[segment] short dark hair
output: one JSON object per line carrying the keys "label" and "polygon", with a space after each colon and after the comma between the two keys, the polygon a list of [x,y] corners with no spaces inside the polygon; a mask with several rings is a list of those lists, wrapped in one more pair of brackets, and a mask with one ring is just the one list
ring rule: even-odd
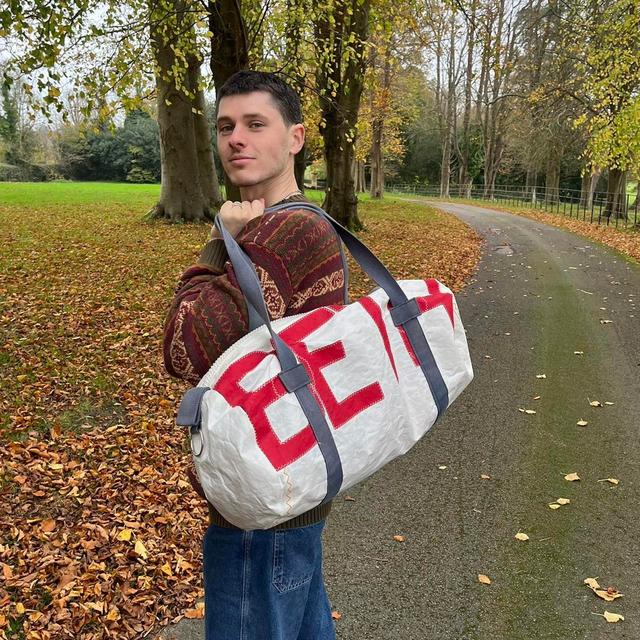
{"label": "short dark hair", "polygon": [[277,74],[250,70],[243,70],[235,73],[226,81],[217,93],[216,102],[216,114],[222,97],[245,94],[257,91],[263,91],[269,93],[288,127],[302,122],[302,113],[300,99],[296,92]]}

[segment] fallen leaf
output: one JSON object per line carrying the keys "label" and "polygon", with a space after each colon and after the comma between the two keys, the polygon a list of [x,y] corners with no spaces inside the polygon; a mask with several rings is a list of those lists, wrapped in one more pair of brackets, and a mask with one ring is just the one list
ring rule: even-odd
{"label": "fallen leaf", "polygon": [[608,324],[613,322],[612,320],[604,319],[600,319],[600,324]]}
{"label": "fallen leaf", "polygon": [[478,574],[478,582],[482,584],[489,585],[491,584],[491,579],[487,576],[483,574]]}
{"label": "fallen leaf", "polygon": [[189,619],[204,619],[204,602],[200,602],[196,604],[196,607],[185,611],[184,616]]}
{"label": "fallen leaf", "polygon": [[24,605],[20,602],[19,601],[16,605],[16,612],[20,615],[24,614],[25,613],[25,609]]}
{"label": "fallen leaf", "polygon": [[588,422],[582,419],[580,419],[577,423],[578,426],[587,426],[588,424]]}
{"label": "fallen leaf", "polygon": [[580,478],[577,473],[571,473],[564,476],[564,479],[571,482],[580,480]]}
{"label": "fallen leaf", "polygon": [[586,578],[583,582],[593,590],[594,589],[599,589],[600,587],[599,583],[598,583],[596,578]]}
{"label": "fallen leaf", "polygon": [[515,535],[515,538],[520,541],[527,541],[529,540],[529,536],[527,534],[520,532]]}
{"label": "fallen leaf", "polygon": [[349,495],[346,495],[344,499],[346,501],[356,501],[356,499]]}
{"label": "fallen leaf", "polygon": [[480,478],[484,480],[489,480],[491,479],[491,475],[481,474]]}
{"label": "fallen leaf", "polygon": [[164,573],[169,576],[172,576],[173,574],[172,570],[169,564],[167,563],[166,563],[161,566],[160,565],[160,570]]}
{"label": "fallen leaf", "polygon": [[533,400],[538,400],[542,397],[538,395],[538,396],[533,397]]}
{"label": "fallen leaf", "polygon": [[395,535],[394,534],[393,539],[398,542],[403,542],[406,540],[405,536],[399,535]]}
{"label": "fallen leaf", "polygon": [[111,607],[111,608],[106,616],[106,620],[111,621],[115,621],[119,619],[120,615],[118,609],[115,607]]}
{"label": "fallen leaf", "polygon": [[440,470],[444,470],[447,469],[447,466],[445,465],[441,465],[437,468]]}
{"label": "fallen leaf", "polygon": [[333,610],[335,611],[332,611],[331,616],[333,620],[339,620],[342,618],[342,614],[337,611]]}
{"label": "fallen leaf", "polygon": [[604,479],[601,479],[597,481],[600,482],[608,482],[614,485],[618,485],[619,484],[619,480],[615,478],[608,478]]}
{"label": "fallen leaf", "polygon": [[589,401],[589,404],[594,407],[601,407],[603,406],[600,401],[596,400],[592,401]]}
{"label": "fallen leaf", "polygon": [[584,355],[584,352],[582,351],[574,351],[574,355]]}
{"label": "fallen leaf", "polygon": [[130,540],[132,535],[132,531],[129,529],[124,528],[126,529],[121,530],[119,534],[117,536],[117,540],[122,541],[128,541]]}
{"label": "fallen leaf", "polygon": [[523,413],[528,414],[536,414],[536,412],[535,410],[520,408],[518,410]]}
{"label": "fallen leaf", "polygon": [[616,589],[610,587],[606,590],[602,589],[595,589],[593,590],[596,595],[608,602],[611,602],[618,598],[623,597],[623,594],[619,593]]}
{"label": "fallen leaf", "polygon": [[53,519],[47,519],[42,522],[41,526],[41,530],[44,532],[49,533],[55,530],[56,526],[56,521]]}
{"label": "fallen leaf", "polygon": [[624,621],[626,619],[622,615],[609,612],[605,610],[603,617],[610,623],[616,623],[620,621]]}
{"label": "fallen leaf", "polygon": [[605,403],[604,404],[608,406],[613,406],[615,403],[609,401],[605,401]]}
{"label": "fallen leaf", "polygon": [[562,498],[558,498],[556,501],[558,504],[563,505],[570,504],[570,499]]}
{"label": "fallen leaf", "polygon": [[555,503],[549,503],[549,505],[548,505],[550,509],[555,510],[559,509],[561,506],[560,504],[553,502]]}
{"label": "fallen leaf", "polygon": [[536,377],[538,379],[546,379],[546,374],[537,374]]}
{"label": "fallen leaf", "polygon": [[136,553],[137,554],[144,559],[147,559],[148,555],[147,549],[146,548],[141,540],[137,540],[134,549]]}

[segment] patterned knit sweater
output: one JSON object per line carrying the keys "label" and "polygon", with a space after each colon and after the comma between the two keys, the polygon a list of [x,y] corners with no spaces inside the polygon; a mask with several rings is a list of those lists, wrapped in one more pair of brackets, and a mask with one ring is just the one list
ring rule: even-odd
{"label": "patterned knit sweater", "polygon": [[[314,213],[303,209],[264,214],[250,221],[238,235],[236,239],[256,267],[269,313],[273,319],[305,312],[321,306],[343,303],[344,275],[337,236],[329,224]],[[202,252],[198,263],[188,268],[180,278],[164,326],[163,352],[165,365],[170,374],[195,385],[220,355],[248,331],[248,317],[246,305],[222,240],[209,241]],[[312,523],[325,517],[331,507],[324,505],[283,524],[278,528],[290,528]],[[230,526],[213,507],[209,505],[212,522],[221,526]]]}

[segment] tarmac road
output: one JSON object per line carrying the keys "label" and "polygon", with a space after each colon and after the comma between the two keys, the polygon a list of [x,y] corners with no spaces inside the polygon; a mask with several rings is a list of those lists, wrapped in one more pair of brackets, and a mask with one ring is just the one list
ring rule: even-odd
{"label": "tarmac road", "polygon": [[[475,379],[438,424],[412,451],[348,493],[354,500],[336,499],[325,535],[325,574],[332,605],[343,616],[336,623],[338,640],[569,640],[640,639],[640,307],[640,268],[590,240],[526,218],[472,206],[431,203],[461,218],[485,237],[486,247],[476,276],[457,297],[474,364]],[[582,583],[588,577],[597,577],[602,587],[614,586],[625,596],[605,603]],[[164,633],[164,638],[201,638],[201,623],[180,625]],[[600,616],[606,610],[624,615],[626,620],[613,625]],[[572,502],[554,511],[547,505],[562,496]],[[563,480],[570,471],[580,474],[578,483]],[[491,585],[479,584],[477,574],[489,575]],[[526,543],[513,538],[518,531],[530,535]],[[589,400],[599,400],[603,407],[591,407]],[[600,479],[619,478],[618,486]],[[519,408],[536,410],[535,414],[520,413]],[[405,536],[405,542],[394,541],[393,535]]]}

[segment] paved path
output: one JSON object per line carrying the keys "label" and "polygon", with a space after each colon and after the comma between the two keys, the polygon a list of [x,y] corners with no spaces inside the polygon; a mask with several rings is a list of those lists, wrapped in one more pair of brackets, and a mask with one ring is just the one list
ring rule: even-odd
{"label": "paved path", "polygon": [[[640,630],[640,269],[585,238],[524,218],[477,207],[437,203],[438,207],[458,216],[486,237],[486,249],[475,278],[458,298],[477,377],[434,430],[408,454],[350,492],[355,501],[337,500],[326,534],[325,573],[333,606],[343,615],[337,625],[339,640],[597,640],[608,638],[638,640]],[[602,586],[614,585],[626,596],[607,604],[582,585],[586,577],[599,577]],[[199,625],[172,630],[166,637],[201,638]],[[626,620],[614,626],[595,614],[606,610],[624,614]],[[547,505],[562,496],[572,501],[554,512]],[[569,484],[562,476],[577,471],[582,481]],[[527,543],[513,539],[518,530],[531,536]],[[489,587],[476,582],[480,573],[492,578]],[[618,477],[619,486],[597,480]],[[600,400],[604,407],[591,407],[588,400]],[[392,540],[397,533],[407,538],[402,544]],[[520,413],[517,408],[535,409],[536,414]],[[585,428],[575,425],[581,418],[589,422]]]}

